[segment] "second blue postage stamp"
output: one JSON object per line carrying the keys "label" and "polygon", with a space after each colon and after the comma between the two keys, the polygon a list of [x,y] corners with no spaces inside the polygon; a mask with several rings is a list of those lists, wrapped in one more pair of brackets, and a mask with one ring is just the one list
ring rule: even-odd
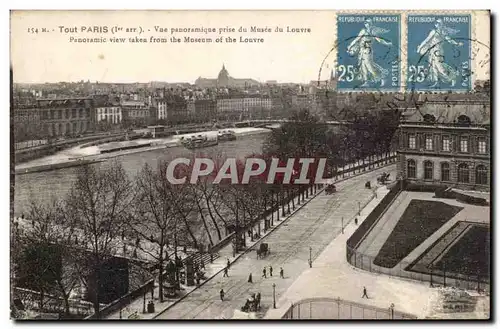
{"label": "second blue postage stamp", "polygon": [[407,22],[407,34],[408,38],[406,83],[408,90],[423,91],[469,91],[471,87],[471,15],[429,15],[408,15]]}
{"label": "second blue postage stamp", "polygon": [[400,52],[401,34],[401,16],[397,14],[390,15],[364,14],[338,14],[337,19],[337,62],[336,71],[337,89],[342,91],[399,91],[401,86],[401,56]]}

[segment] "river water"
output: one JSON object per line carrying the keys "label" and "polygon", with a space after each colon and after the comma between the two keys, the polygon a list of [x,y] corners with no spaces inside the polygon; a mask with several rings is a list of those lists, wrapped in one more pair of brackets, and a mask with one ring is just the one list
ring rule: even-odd
{"label": "river water", "polygon": [[[116,158],[114,158],[120,161],[130,178],[133,179],[137,173],[147,163],[155,169],[159,161],[167,161],[179,157],[185,157],[189,158],[196,154],[216,154],[229,157],[237,157],[241,158],[254,153],[261,153],[263,143],[267,135],[265,132],[259,134],[240,136],[234,141],[220,142],[217,146],[195,150],[189,150],[183,147],[174,147],[124,155]],[[20,175],[16,175],[15,180],[14,211],[16,216],[20,216],[24,212],[26,212],[32,199],[39,202],[49,202],[53,200],[58,200],[65,197],[76,178],[76,167],[72,167],[49,171]],[[105,162],[93,164],[95,166],[109,166],[110,162]]]}

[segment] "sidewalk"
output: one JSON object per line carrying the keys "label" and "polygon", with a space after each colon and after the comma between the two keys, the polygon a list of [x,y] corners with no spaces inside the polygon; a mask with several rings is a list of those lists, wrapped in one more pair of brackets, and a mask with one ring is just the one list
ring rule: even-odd
{"label": "sidewalk", "polygon": [[[372,273],[357,269],[349,264],[346,259],[346,241],[354,232],[359,227],[352,222],[345,227],[345,234],[338,235],[319,256],[315,261],[312,268],[305,271],[292,285],[277,302],[277,309],[270,309],[265,316],[266,319],[280,319],[290,307],[292,303],[296,303],[307,298],[340,298],[345,300],[383,308],[388,308],[392,302],[395,306],[395,310],[413,314],[419,317],[424,317],[430,313],[438,297],[438,290],[429,288],[427,283],[391,278],[385,275]],[[374,199],[362,210],[358,225],[362,222],[388,192],[387,188],[381,187],[377,192],[380,197]],[[363,287],[367,288],[369,299],[362,298]]]}

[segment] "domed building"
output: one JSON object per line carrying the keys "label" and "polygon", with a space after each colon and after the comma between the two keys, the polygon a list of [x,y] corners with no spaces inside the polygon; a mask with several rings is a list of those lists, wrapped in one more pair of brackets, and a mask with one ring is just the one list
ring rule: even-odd
{"label": "domed building", "polygon": [[230,78],[227,70],[226,69],[224,63],[223,66],[221,70],[218,75],[217,82],[217,86],[220,87],[225,87],[229,86],[229,78]]}
{"label": "domed building", "polygon": [[223,64],[222,68],[219,73],[216,79],[208,79],[200,77],[195,81],[195,85],[201,88],[227,87],[246,88],[253,86],[259,85],[260,83],[253,79],[248,78],[240,79],[234,78],[230,76],[224,64]]}

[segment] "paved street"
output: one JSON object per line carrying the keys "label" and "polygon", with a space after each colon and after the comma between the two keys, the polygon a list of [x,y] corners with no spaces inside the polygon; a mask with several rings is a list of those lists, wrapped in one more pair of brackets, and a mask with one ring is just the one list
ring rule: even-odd
{"label": "paved street", "polygon": [[[262,241],[269,244],[271,252],[265,259],[256,260],[256,252],[250,252],[244,255],[234,263],[229,271],[229,278],[224,278],[221,273],[178,303],[157,317],[159,319],[211,319],[232,318],[235,309],[240,309],[250,294],[260,292],[262,296],[262,308],[257,317],[262,317],[273,304],[273,283],[276,283],[276,300],[278,301],[280,297],[303,271],[308,269],[309,248],[312,247],[312,255],[313,261],[341,231],[342,217],[345,225],[354,218],[358,211],[358,207],[362,208],[370,201],[373,196],[372,190],[365,189],[364,185],[367,180],[372,181],[372,186],[376,186],[376,176],[384,171],[391,172],[391,178],[395,177],[395,166],[393,165],[336,184],[338,192],[328,196],[323,193],[311,201],[302,209],[296,213]],[[262,269],[271,265],[273,269],[273,278],[262,278]],[[221,301],[218,294],[222,288],[225,292],[225,300]],[[280,266],[284,269],[285,279],[279,279]],[[253,283],[247,282],[250,272],[253,277]]]}

